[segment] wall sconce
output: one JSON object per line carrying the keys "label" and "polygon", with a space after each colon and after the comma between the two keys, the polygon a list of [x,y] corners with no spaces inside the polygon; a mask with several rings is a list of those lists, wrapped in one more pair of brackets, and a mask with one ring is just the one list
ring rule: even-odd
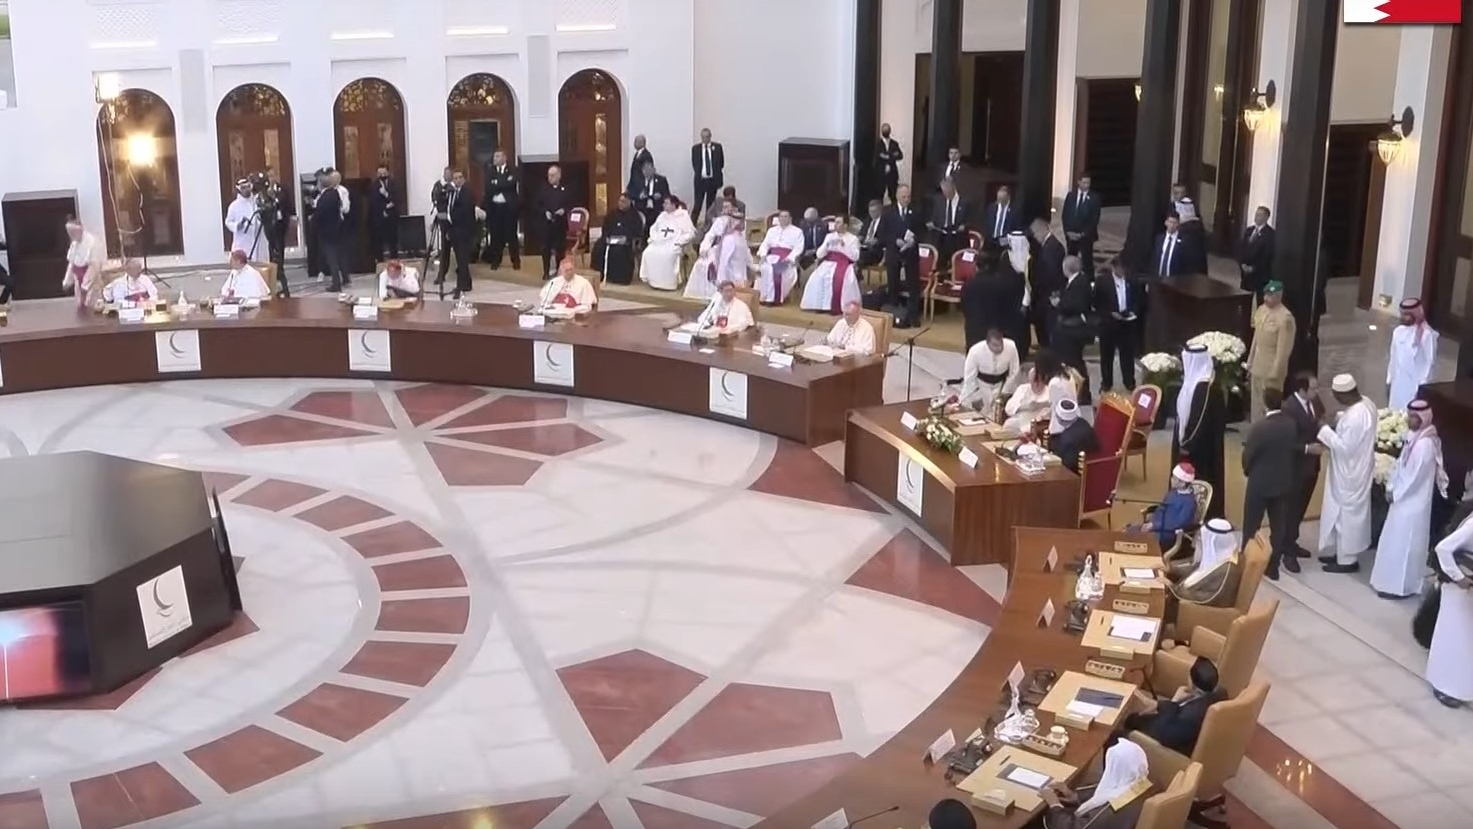
{"label": "wall sconce", "polygon": [[1255,131],[1268,111],[1276,103],[1276,85],[1273,80],[1269,80],[1261,92],[1256,88],[1249,93],[1248,102],[1243,108],[1242,115],[1243,122],[1250,132]]}
{"label": "wall sconce", "polygon": [[1216,83],[1213,88],[1213,93],[1216,101],[1220,104],[1223,99],[1225,92],[1225,85],[1221,83]]}
{"label": "wall sconce", "polygon": [[158,156],[158,148],[157,139],[151,135],[139,133],[127,137],[125,146],[126,158],[131,167],[150,167],[154,165]]}
{"label": "wall sconce", "polygon": [[1400,120],[1394,117],[1388,120],[1386,128],[1373,143],[1373,148],[1383,163],[1389,166],[1400,156],[1403,144],[1413,131],[1415,122],[1414,111],[1410,106],[1404,109]]}
{"label": "wall sconce", "polygon": [[111,122],[116,118],[115,104],[121,93],[121,79],[116,73],[102,73],[94,76],[94,100],[104,111],[106,119]]}
{"label": "wall sconce", "polygon": [[1136,82],[1134,85],[1134,95],[1137,102],[1139,103],[1142,98],[1143,88],[1141,82]]}

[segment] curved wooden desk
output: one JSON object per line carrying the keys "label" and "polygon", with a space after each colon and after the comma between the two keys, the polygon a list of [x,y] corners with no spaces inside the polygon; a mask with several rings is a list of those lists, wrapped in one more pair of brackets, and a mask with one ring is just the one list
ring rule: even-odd
{"label": "curved wooden desk", "polygon": [[[0,391],[11,393],[81,386],[199,378],[358,377],[544,390],[656,408],[729,422],[815,446],[843,438],[848,409],[882,402],[883,357],[851,358],[826,364],[797,364],[789,368],[771,368],[766,358],[751,353],[752,335],[709,349],[670,343],[658,319],[620,314],[595,314],[583,320],[550,323],[543,329],[520,329],[516,310],[504,305],[479,305],[477,315],[463,322],[452,320],[450,303],[430,302],[402,310],[382,311],[377,320],[355,321],[349,308],[329,298],[277,300],[232,320],[218,320],[205,311],[185,319],[124,323],[64,304],[16,308],[0,328]],[[369,343],[378,368],[362,371],[362,348]],[[548,361],[553,352],[558,377],[548,380]],[[198,361],[198,371],[179,367],[192,357]],[[197,336],[172,337],[178,331],[198,331]]]}
{"label": "curved wooden desk", "polygon": [[[1018,663],[1030,674],[1040,668],[1082,671],[1085,660],[1097,654],[1080,645],[1080,635],[1064,631],[1065,603],[1073,597],[1075,575],[1063,566],[1087,550],[1108,550],[1127,535],[1117,532],[1018,528],[1010,588],[1000,616],[983,645],[941,696],[887,743],[834,781],[758,824],[759,829],[788,829],[811,826],[842,808],[851,821],[898,805],[899,810],[875,819],[876,827],[923,827],[931,806],[949,796],[967,803],[968,795],[946,782],[941,766],[928,767],[922,762],[930,745],[949,728],[961,741],[995,712],[1008,675]],[[1111,729],[1097,723],[1088,732],[1070,731],[1069,747],[1061,761],[1082,769],[1102,750]],[[984,829],[1015,829],[1028,823],[1033,813],[1016,809],[1005,819],[973,808],[978,826]],[[1125,680],[1139,685],[1148,659],[1139,656]],[[1040,625],[1041,610],[1050,598],[1058,610],[1049,629]],[[1044,562],[1051,548],[1057,548],[1061,566],[1056,572],[1045,572]],[[1159,618],[1164,608],[1164,592],[1150,596],[1151,613]],[[1038,715],[1043,731],[1052,726],[1053,716],[1040,710]],[[1107,609],[1117,593],[1110,587],[1100,604]]]}

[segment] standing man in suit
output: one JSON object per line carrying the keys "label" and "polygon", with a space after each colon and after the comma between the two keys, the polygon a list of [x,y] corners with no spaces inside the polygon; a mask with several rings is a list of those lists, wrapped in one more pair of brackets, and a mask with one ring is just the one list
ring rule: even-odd
{"label": "standing man in suit", "polygon": [[561,180],[561,168],[554,164],[547,170],[547,181],[538,196],[536,210],[543,225],[542,250],[543,278],[549,279],[556,275],[556,269],[566,254],[569,214],[572,208],[570,195]]}
{"label": "standing man in suit", "polygon": [[981,225],[981,230],[984,236],[984,247],[993,250],[1001,250],[1007,247],[1007,237],[1014,231],[1022,229],[1018,212],[1011,202],[1010,189],[1005,185],[998,188],[994,201],[986,207]]}
{"label": "standing man in suit", "polygon": [[1051,344],[1055,317],[1054,306],[1050,299],[1060,295],[1065,286],[1064,261],[1068,255],[1064,246],[1052,233],[1047,221],[1037,218],[1029,227],[1037,250],[1030,273],[1030,309],[1029,318],[1034,330],[1034,340],[1039,348],[1047,348]]}
{"label": "standing man in suit", "polygon": [[888,197],[891,204],[895,204],[899,178],[899,163],[904,157],[900,144],[891,137],[891,126],[885,122],[881,127],[878,145],[876,171],[878,181],[882,184],[883,195]]}
{"label": "standing man in suit", "polygon": [[[1325,409],[1319,397],[1318,380],[1312,372],[1299,372],[1293,377],[1291,394],[1285,398],[1281,410],[1295,423],[1300,441],[1305,448],[1314,447],[1319,451],[1324,447],[1318,442],[1319,430],[1324,423]],[[1299,454],[1298,478],[1289,504],[1289,525],[1292,529],[1286,555],[1291,554],[1299,558],[1308,558],[1311,554],[1298,543],[1298,534],[1321,470],[1321,454],[1304,451]]]}
{"label": "standing man in suit", "polygon": [[1102,267],[1096,279],[1094,304],[1099,317],[1099,335],[1101,378],[1101,392],[1111,391],[1114,384],[1114,371],[1117,354],[1124,388],[1134,390],[1136,383],[1134,362],[1137,356],[1140,333],[1140,313],[1143,297],[1142,287],[1121,268],[1113,264]]}
{"label": "standing man in suit", "polygon": [[380,164],[369,194],[369,212],[368,217],[371,242],[376,259],[386,261],[399,258],[398,231],[397,186],[391,176],[388,165]]}
{"label": "standing man in suit", "polygon": [[290,298],[290,286],[285,274],[284,254],[288,238],[295,238],[293,227],[297,214],[294,200],[289,189],[282,184],[276,170],[268,166],[265,170],[267,178],[267,196],[271,203],[275,205],[275,219],[266,221],[265,227],[271,261],[277,265],[279,289],[277,295]]}
{"label": "standing man in suit", "polygon": [[448,271],[451,252],[456,260],[456,287],[452,297],[458,299],[471,290],[470,264],[475,237],[475,199],[465,186],[465,173],[457,169],[453,174],[450,188],[445,192],[446,210],[441,218],[448,242],[442,249],[438,273],[437,284],[443,283]]}
{"label": "standing man in suit", "polygon": [[948,149],[946,162],[942,168],[938,180],[938,190],[940,182],[950,179],[955,184],[960,176],[962,169],[961,152],[959,148],[952,147]]}
{"label": "standing man in suit", "polygon": [[631,160],[630,169],[626,191],[633,192],[636,184],[641,178],[645,163],[653,163],[654,160],[652,154],[647,148],[646,138],[642,133],[634,137],[633,142],[634,152]]}
{"label": "standing man in suit", "polygon": [[493,156],[492,164],[485,171],[486,192],[483,197],[490,246],[489,260],[492,270],[499,269],[504,251],[509,247],[511,267],[515,270],[521,267],[521,246],[518,234],[519,193],[518,172],[515,167],[508,164],[505,152],[498,149]]}
{"label": "standing man in suit", "polygon": [[1085,384],[1078,397],[1080,405],[1090,405],[1089,373],[1084,361],[1083,351],[1094,338],[1093,301],[1093,283],[1082,272],[1082,264],[1078,257],[1069,256],[1062,262],[1066,281],[1058,296],[1049,298],[1057,316],[1053,347],[1061,361],[1085,378]]}
{"label": "standing man in suit", "polygon": [[691,147],[691,162],[695,184],[695,196],[691,208],[693,222],[699,222],[702,211],[710,209],[724,183],[724,151],[722,145],[712,141],[712,134],[709,128],[702,128],[700,135],[700,142]]}
{"label": "standing man in suit", "polygon": [[932,242],[938,250],[939,258],[938,267],[949,267],[952,256],[955,252],[968,246],[967,205],[960,197],[952,179],[946,178],[941,181],[941,193],[934,206],[927,227],[932,232]]}
{"label": "standing man in suit", "polygon": [[1272,262],[1275,252],[1275,230],[1269,223],[1271,212],[1267,206],[1259,206],[1255,211],[1253,224],[1245,229],[1238,243],[1236,255],[1240,271],[1240,286],[1242,290],[1254,293],[1261,303],[1263,286],[1272,280]]}
{"label": "standing man in suit", "polygon": [[1079,257],[1084,265],[1086,273],[1092,275],[1094,271],[1094,247],[1097,240],[1102,205],[1097,194],[1093,193],[1091,176],[1086,173],[1077,177],[1076,186],[1065,196],[1061,220],[1067,242],[1067,253]]}
{"label": "standing man in suit", "polygon": [[1243,530],[1245,539],[1256,535],[1266,516],[1270,527],[1270,560],[1264,576],[1274,581],[1280,580],[1280,567],[1297,574],[1301,569],[1294,547],[1298,528],[1292,524],[1293,506],[1301,472],[1301,458],[1308,454],[1319,454],[1323,449],[1317,444],[1307,445],[1300,440],[1298,427],[1292,417],[1284,415],[1281,409],[1284,402],[1282,392],[1272,388],[1265,391],[1266,416],[1251,427],[1242,452],[1242,468],[1246,479]]}
{"label": "standing man in suit", "polygon": [[1161,278],[1176,277],[1190,272],[1190,266],[1195,257],[1190,248],[1191,240],[1180,231],[1179,217],[1173,212],[1164,219],[1164,232],[1156,235],[1152,253],[1151,274]]}
{"label": "standing man in suit", "polygon": [[665,198],[671,194],[668,178],[657,173],[653,159],[644,163],[639,177],[630,188],[628,197],[645,220],[645,227],[652,227],[662,211]]}
{"label": "standing man in suit", "polygon": [[350,281],[347,258],[347,238],[350,226],[346,220],[349,210],[349,200],[345,189],[340,186],[341,176],[335,170],[327,169],[320,178],[320,189],[313,206],[312,224],[322,250],[324,266],[330,280],[330,290],[335,293],[341,291]]}
{"label": "standing man in suit", "polygon": [[923,220],[911,202],[911,190],[906,184],[897,187],[897,200],[884,215],[880,236],[885,249],[888,301],[892,306],[900,307],[902,291],[905,295],[904,313],[897,313],[897,327],[906,328],[914,327],[919,323],[921,292],[919,264],[919,245],[924,231]]}

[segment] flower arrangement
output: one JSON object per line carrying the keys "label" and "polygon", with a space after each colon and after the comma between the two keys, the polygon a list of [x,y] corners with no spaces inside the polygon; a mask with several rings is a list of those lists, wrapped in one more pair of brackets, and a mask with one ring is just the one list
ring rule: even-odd
{"label": "flower arrangement", "polygon": [[1214,385],[1225,394],[1241,394],[1243,390],[1243,380],[1245,372],[1244,362],[1247,352],[1247,347],[1243,340],[1234,335],[1216,331],[1209,331],[1198,335],[1187,341],[1187,346],[1204,345],[1214,362],[1215,372]]}
{"label": "flower arrangement", "polygon": [[928,446],[951,454],[957,454],[962,447],[962,438],[950,421],[947,412],[959,402],[959,395],[944,388],[930,400],[927,416],[917,423],[915,432]]}
{"label": "flower arrangement", "polygon": [[1146,384],[1154,385],[1165,391],[1179,388],[1182,381],[1182,363],[1177,356],[1162,352],[1155,352],[1144,355],[1140,360],[1142,371],[1142,381]]}
{"label": "flower arrangement", "polygon": [[1387,408],[1378,409],[1375,442],[1375,450],[1379,455],[1383,454],[1393,459],[1398,458],[1410,431],[1409,423],[1405,411]]}
{"label": "flower arrangement", "polygon": [[1386,486],[1397,461],[1396,457],[1378,450],[1374,455],[1373,483],[1383,486]]}

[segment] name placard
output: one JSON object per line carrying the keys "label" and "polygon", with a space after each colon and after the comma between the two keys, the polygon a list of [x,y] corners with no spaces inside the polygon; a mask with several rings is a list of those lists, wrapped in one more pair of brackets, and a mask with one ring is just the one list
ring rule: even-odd
{"label": "name placard", "polygon": [[794,358],[792,354],[774,351],[768,354],[769,365],[778,368],[791,368],[794,364]]}
{"label": "name placard", "polygon": [[139,323],[143,322],[145,313],[144,309],[140,307],[120,308],[117,315],[121,323]]}
{"label": "name placard", "polygon": [[540,329],[545,327],[545,317],[539,314],[521,314],[518,318],[518,324],[520,329]]}
{"label": "name placard", "polygon": [[688,331],[670,330],[667,335],[668,341],[675,344],[688,346],[692,344],[694,340],[692,333]]}
{"label": "name placard", "polygon": [[908,412],[904,412],[901,416],[900,420],[903,427],[909,430],[914,430],[919,421],[914,415]]}
{"label": "name placard", "polygon": [[963,447],[958,454],[958,460],[963,464],[974,469],[978,466],[980,460],[978,455],[969,448]]}
{"label": "name placard", "polygon": [[216,318],[223,319],[234,319],[239,317],[240,313],[240,305],[233,303],[226,304],[218,304],[214,306],[214,314]]}
{"label": "name placard", "polygon": [[355,320],[364,321],[376,320],[378,316],[378,307],[373,305],[355,305],[353,308],[353,315]]}

